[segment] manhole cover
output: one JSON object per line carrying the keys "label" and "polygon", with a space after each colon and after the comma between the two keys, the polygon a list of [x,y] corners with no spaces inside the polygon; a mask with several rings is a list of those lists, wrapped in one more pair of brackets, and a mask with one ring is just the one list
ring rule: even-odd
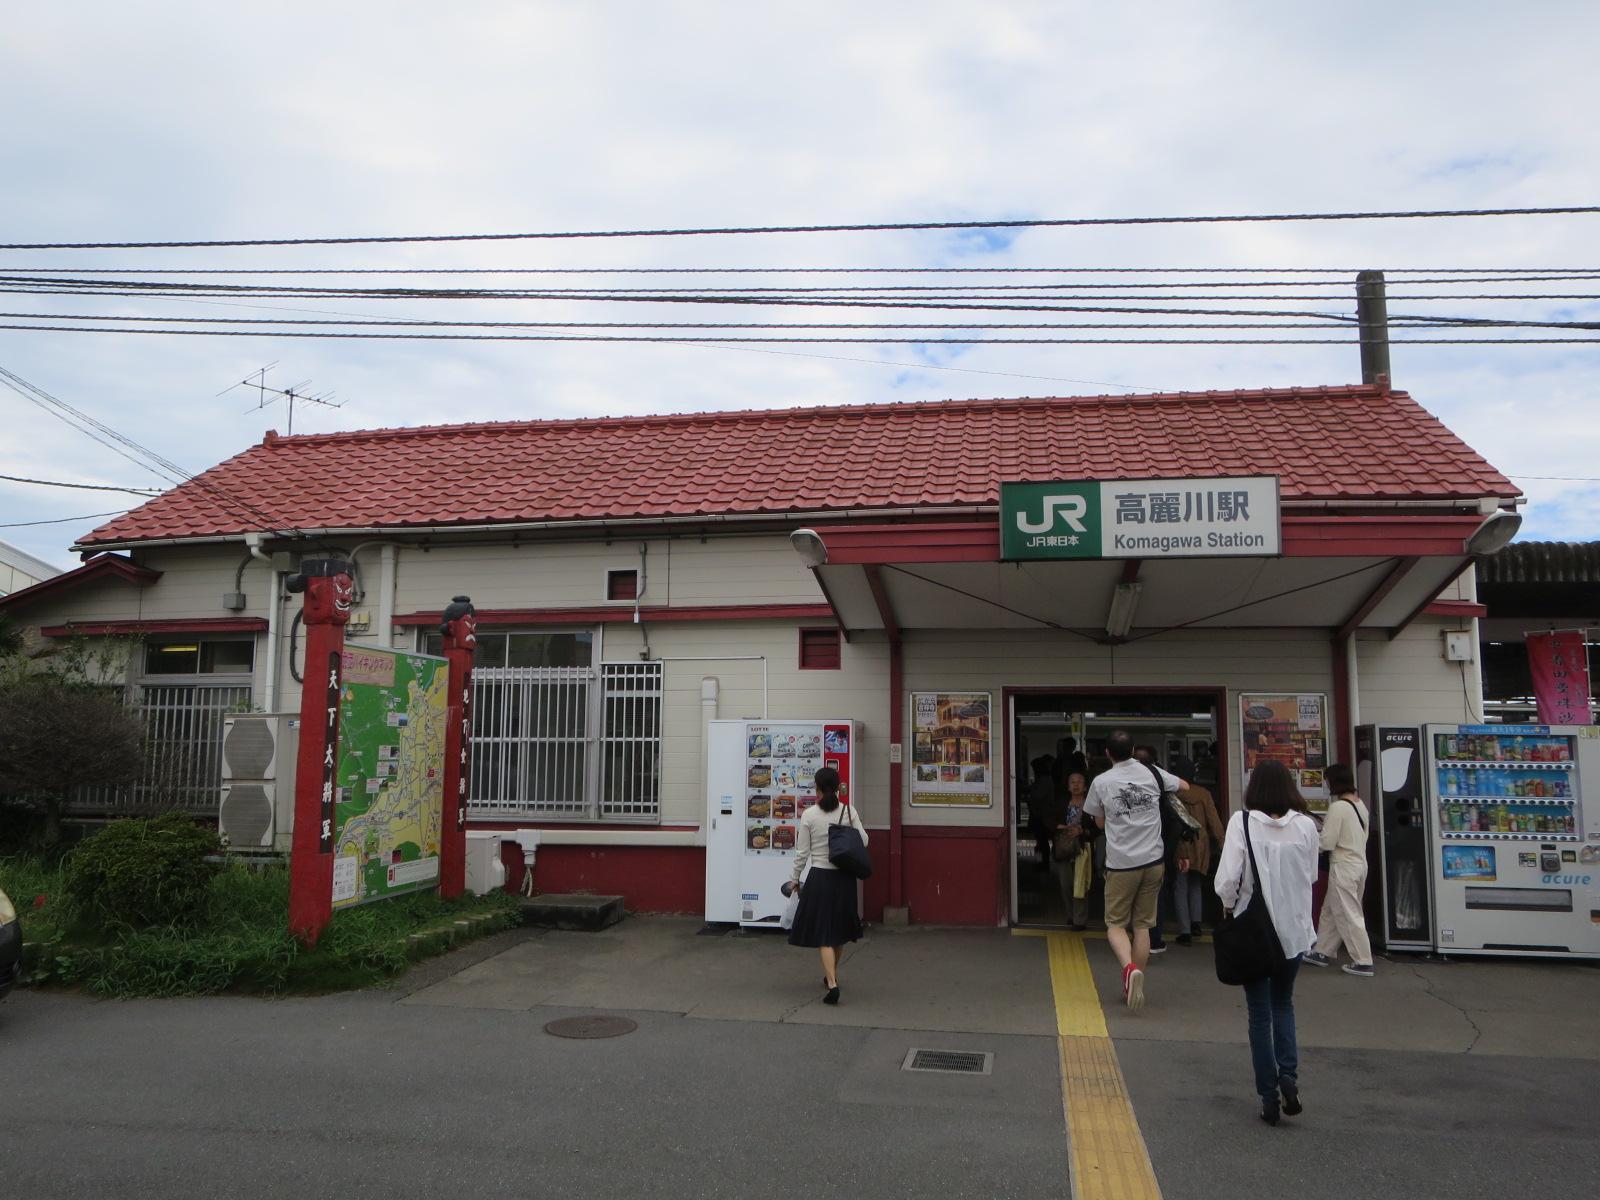
{"label": "manhole cover", "polygon": [[631,1033],[637,1029],[637,1022],[627,1018],[608,1016],[585,1016],[554,1020],[544,1027],[546,1033],[559,1037],[575,1039],[597,1039],[615,1037]]}
{"label": "manhole cover", "polygon": [[913,1048],[908,1052],[901,1068],[908,1071],[951,1073],[992,1074],[993,1053]]}

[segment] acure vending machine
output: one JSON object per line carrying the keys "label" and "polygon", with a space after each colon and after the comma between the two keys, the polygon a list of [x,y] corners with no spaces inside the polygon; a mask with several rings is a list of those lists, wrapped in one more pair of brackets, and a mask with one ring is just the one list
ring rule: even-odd
{"label": "acure vending machine", "polygon": [[[1424,728],[1430,801],[1429,809],[1437,948],[1442,953],[1561,955],[1600,958],[1600,728],[1577,726],[1500,725],[1429,725]],[[1584,780],[1596,784],[1593,801],[1585,803]]]}
{"label": "acure vending machine", "polygon": [[777,926],[787,903],[780,886],[790,878],[800,815],[817,801],[815,774],[824,765],[840,772],[842,801],[851,800],[859,725],[849,720],[774,721],[718,720],[709,723],[707,758],[706,875],[706,921]]}

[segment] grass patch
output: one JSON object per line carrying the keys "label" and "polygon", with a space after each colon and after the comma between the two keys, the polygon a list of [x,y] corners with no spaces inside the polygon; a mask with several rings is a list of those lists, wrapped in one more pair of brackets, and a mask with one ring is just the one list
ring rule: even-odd
{"label": "grass patch", "polygon": [[0,885],[17,905],[25,933],[24,975],[35,985],[82,986],[96,995],[111,997],[207,995],[229,992],[274,994],[342,990],[370,986],[394,976],[417,959],[443,950],[463,939],[511,927],[520,921],[519,901],[503,892],[445,902],[432,893],[417,893],[337,912],[315,950],[304,949],[287,931],[288,871],[282,866],[258,871],[241,865],[226,866],[212,878],[204,911],[184,926],[123,930],[77,924],[61,899],[66,867],[29,857],[0,858]]}

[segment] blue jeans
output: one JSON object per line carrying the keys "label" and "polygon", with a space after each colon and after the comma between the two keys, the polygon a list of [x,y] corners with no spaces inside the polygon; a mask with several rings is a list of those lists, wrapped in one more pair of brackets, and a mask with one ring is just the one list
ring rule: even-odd
{"label": "blue jeans", "polygon": [[1298,1058],[1293,1000],[1293,987],[1300,963],[1298,956],[1272,976],[1243,985],[1248,1012],[1249,1037],[1257,1091],[1262,1100],[1276,1100],[1280,1075],[1297,1081]]}

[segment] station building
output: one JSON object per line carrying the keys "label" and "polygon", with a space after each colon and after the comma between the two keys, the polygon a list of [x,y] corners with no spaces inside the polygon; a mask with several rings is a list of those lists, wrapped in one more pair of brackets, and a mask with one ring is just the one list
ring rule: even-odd
{"label": "station building", "polygon": [[[1284,755],[1314,798],[1326,764],[1349,757],[1355,724],[1481,721],[1480,677],[1471,651],[1481,615],[1471,567],[1515,530],[1519,490],[1407,394],[1378,385],[1275,390],[899,404],[406,428],[267,438],[82,539],[84,566],[0,600],[0,609],[41,638],[98,637],[126,644],[125,676],[160,736],[194,749],[184,798],[197,812],[216,812],[221,715],[241,707],[297,712],[302,641],[283,582],[302,556],[341,555],[357,563],[357,606],[348,641],[427,651],[450,598],[470,595],[480,618],[470,816],[474,827],[540,830],[534,887],[623,894],[635,911],[697,913],[704,903],[705,722],[720,717],[853,719],[861,723],[856,794],[878,864],[865,896],[868,917],[978,926],[1048,919],[1023,798],[1032,758],[1094,748],[1112,726],[1130,728],[1162,757],[1195,758],[1228,808],[1239,805],[1248,762]],[[139,806],[133,790],[102,802],[105,813]]]}

